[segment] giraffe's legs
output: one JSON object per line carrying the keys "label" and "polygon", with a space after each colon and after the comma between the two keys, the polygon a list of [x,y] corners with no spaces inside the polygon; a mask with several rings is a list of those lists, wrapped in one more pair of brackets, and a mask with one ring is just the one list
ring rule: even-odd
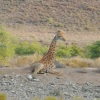
{"label": "giraffe's legs", "polygon": [[39,74],[40,70],[42,70],[44,66],[42,63],[34,63],[31,67],[31,71],[33,72],[33,76],[34,78],[37,74],[38,72]]}
{"label": "giraffe's legs", "polygon": [[56,67],[53,63],[52,67],[53,66],[49,71],[48,69],[48,73],[59,75],[62,75],[62,73],[56,70]]}
{"label": "giraffe's legs", "polygon": [[61,76],[63,74],[55,69],[52,69],[47,72],[49,73]]}

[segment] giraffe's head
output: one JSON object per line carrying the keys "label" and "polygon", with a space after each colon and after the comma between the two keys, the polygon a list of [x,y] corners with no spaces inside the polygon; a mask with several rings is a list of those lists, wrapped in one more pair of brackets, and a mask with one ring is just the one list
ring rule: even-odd
{"label": "giraffe's head", "polygon": [[56,37],[57,41],[59,39],[65,41],[65,38],[63,37],[63,33],[60,29],[57,33]]}

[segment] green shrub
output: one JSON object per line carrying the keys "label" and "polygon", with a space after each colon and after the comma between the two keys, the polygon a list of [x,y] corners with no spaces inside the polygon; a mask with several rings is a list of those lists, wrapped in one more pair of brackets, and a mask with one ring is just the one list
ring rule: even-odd
{"label": "green shrub", "polygon": [[71,57],[76,56],[84,54],[83,53],[82,49],[78,47],[75,45],[69,45],[68,47],[64,46],[60,46],[57,50],[56,55],[58,57],[66,57],[64,58],[68,57]]}
{"label": "green shrub", "polygon": [[16,54],[21,55],[28,55],[36,53],[40,54],[44,54],[46,52],[47,48],[48,47],[43,46],[40,44],[36,42],[32,42],[32,43],[25,41],[20,43],[19,43],[15,51],[16,51]]}
{"label": "green shrub", "polygon": [[90,58],[96,58],[100,57],[100,41],[97,41],[92,44],[86,47],[86,52],[87,50],[86,56]]}
{"label": "green shrub", "polygon": [[2,93],[0,93],[0,100],[6,100],[6,95]]}
{"label": "green shrub", "polygon": [[16,40],[13,35],[4,30],[1,26],[0,29],[0,60],[4,60],[4,59],[12,57],[15,53],[16,44]]}

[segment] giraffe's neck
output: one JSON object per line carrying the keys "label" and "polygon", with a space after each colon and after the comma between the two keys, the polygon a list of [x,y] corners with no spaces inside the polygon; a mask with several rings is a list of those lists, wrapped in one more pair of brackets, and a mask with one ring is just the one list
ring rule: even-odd
{"label": "giraffe's neck", "polygon": [[50,47],[48,51],[48,53],[52,53],[54,56],[55,54],[56,43],[57,41],[55,36],[53,40],[51,43]]}
{"label": "giraffe's neck", "polygon": [[41,60],[44,61],[47,59],[52,62],[54,62],[55,58],[55,52],[56,44],[57,40],[55,36],[53,40],[54,41],[52,41],[49,49],[46,55],[45,54]]}

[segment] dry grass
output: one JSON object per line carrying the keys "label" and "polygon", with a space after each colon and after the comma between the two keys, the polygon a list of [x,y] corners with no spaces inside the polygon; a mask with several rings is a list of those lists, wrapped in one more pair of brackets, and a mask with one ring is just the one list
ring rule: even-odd
{"label": "dry grass", "polygon": [[11,66],[23,67],[28,66],[34,62],[39,60],[41,57],[41,55],[37,54],[32,54],[34,55],[23,56],[19,56],[15,58],[12,60],[11,61]]}
{"label": "dry grass", "polygon": [[100,67],[100,58],[94,60],[92,59],[83,58],[79,57],[72,57],[74,58],[70,58],[60,59],[59,62],[67,66],[74,67],[75,68],[88,67]]}
{"label": "dry grass", "polygon": [[7,98],[5,94],[4,93],[0,93],[0,100],[7,100]]}
{"label": "dry grass", "polygon": [[53,96],[49,96],[44,99],[45,100],[57,100],[57,98]]}
{"label": "dry grass", "polygon": [[2,67],[7,66],[5,67],[10,66],[10,59],[6,59],[8,60],[0,60],[0,67]]}
{"label": "dry grass", "polygon": [[[38,97],[36,97],[32,100],[65,100],[61,97],[58,98],[54,96],[48,96],[43,99],[39,99]],[[83,97],[79,96],[75,96],[75,98],[74,96],[72,100],[85,100]]]}
{"label": "dry grass", "polygon": [[[69,67],[77,68],[90,67],[90,68],[93,67],[98,68],[96,67],[100,68],[100,58],[94,59],[90,59],[78,57],[73,57],[71,58],[57,58],[57,59],[59,62],[60,63],[66,66],[71,66]],[[12,60],[11,61],[10,66],[12,66],[23,67],[28,66],[33,63],[41,59],[42,57],[42,55],[36,54],[32,54],[34,55],[24,56],[19,56]]]}
{"label": "dry grass", "polygon": [[36,97],[32,100],[64,100],[63,97],[50,96],[46,96],[48,97],[44,97],[44,99],[40,99],[37,97]]}
{"label": "dry grass", "polygon": [[73,100],[84,100],[84,98],[79,96],[75,96],[74,98],[73,96]]}
{"label": "dry grass", "polygon": [[99,67],[100,69],[100,57],[96,59],[95,58],[94,64],[95,62],[95,67]]}

